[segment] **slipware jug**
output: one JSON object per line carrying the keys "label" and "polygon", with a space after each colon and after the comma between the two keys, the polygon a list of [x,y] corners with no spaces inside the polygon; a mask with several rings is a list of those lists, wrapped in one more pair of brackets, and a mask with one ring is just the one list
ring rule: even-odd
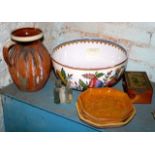
{"label": "slipware jug", "polygon": [[3,55],[4,59],[8,66],[9,71],[12,78],[12,79],[18,88],[24,91],[36,91],[42,88],[45,84],[48,79],[50,73],[51,67],[51,59],[49,54],[47,50],[43,44],[42,43],[43,33],[41,29],[35,28],[27,27],[29,28],[22,28],[12,31],[11,36],[11,40],[4,45],[3,50]]}

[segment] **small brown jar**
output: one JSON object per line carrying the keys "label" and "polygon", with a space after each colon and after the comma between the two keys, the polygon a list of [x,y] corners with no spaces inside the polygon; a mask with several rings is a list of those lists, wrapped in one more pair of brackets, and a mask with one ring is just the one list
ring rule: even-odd
{"label": "small brown jar", "polygon": [[42,44],[41,40],[43,37],[43,33],[40,29],[36,28],[21,28],[16,30],[11,33],[11,37],[12,41],[9,41],[3,48],[3,54],[5,62],[7,63],[10,74],[14,82],[19,89],[26,91],[36,91],[42,88],[46,82],[49,76],[51,69],[51,59],[49,54],[47,50],[43,44]]}

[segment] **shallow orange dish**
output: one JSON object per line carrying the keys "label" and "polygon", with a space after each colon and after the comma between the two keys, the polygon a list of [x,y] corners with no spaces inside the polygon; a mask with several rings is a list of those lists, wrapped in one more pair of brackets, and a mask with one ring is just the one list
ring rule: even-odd
{"label": "shallow orange dish", "polygon": [[126,124],[132,119],[136,112],[133,103],[135,99],[133,100],[130,99],[127,94],[114,88],[91,88],[81,93],[77,101],[77,108],[78,114],[80,119],[94,126],[99,127],[109,127],[113,126],[114,127],[121,126]]}

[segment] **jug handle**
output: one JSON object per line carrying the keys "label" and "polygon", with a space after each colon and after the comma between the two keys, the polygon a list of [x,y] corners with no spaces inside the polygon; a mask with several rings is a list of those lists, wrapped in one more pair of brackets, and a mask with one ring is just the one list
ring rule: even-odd
{"label": "jug handle", "polygon": [[4,45],[3,50],[3,56],[5,61],[10,68],[11,66],[11,65],[9,57],[9,51],[16,43],[13,41],[10,40]]}

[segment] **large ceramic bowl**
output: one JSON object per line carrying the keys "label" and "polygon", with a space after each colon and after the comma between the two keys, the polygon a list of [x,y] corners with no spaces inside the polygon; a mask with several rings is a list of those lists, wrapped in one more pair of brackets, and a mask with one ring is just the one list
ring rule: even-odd
{"label": "large ceramic bowl", "polygon": [[66,42],[57,46],[53,51],[52,54],[52,60],[55,72],[65,85],[68,82],[70,82],[72,88],[80,90],[88,89],[86,88],[90,87],[98,87],[111,86],[118,82],[126,67],[127,61],[127,53],[125,49],[119,45],[113,42],[105,40],[95,40],[86,39],[82,40],[77,40]]}

